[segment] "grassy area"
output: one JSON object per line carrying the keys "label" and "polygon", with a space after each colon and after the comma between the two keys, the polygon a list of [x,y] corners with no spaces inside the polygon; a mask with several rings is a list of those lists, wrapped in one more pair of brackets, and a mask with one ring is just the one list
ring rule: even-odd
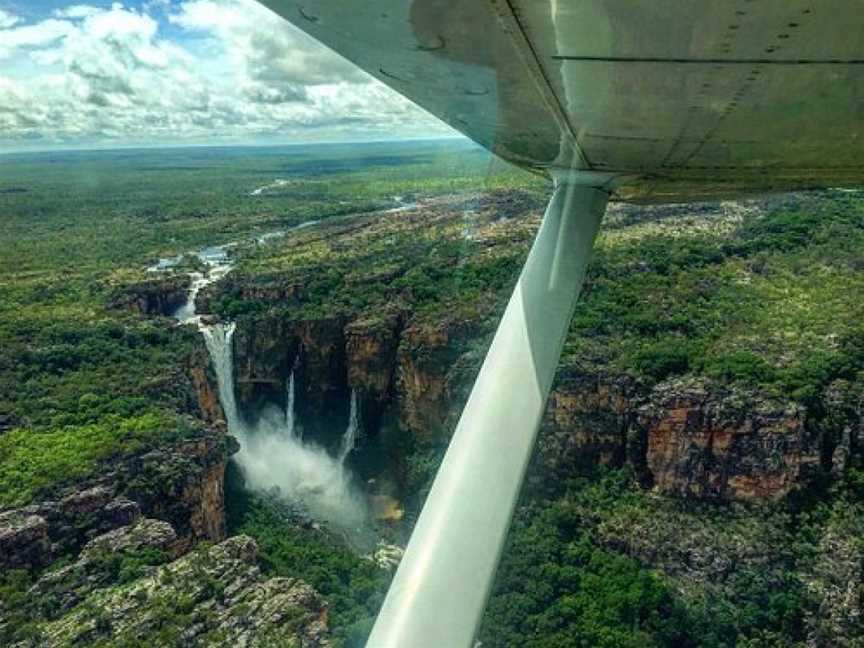
{"label": "grassy area", "polygon": [[173,416],[161,411],[123,417],[114,414],[98,418],[98,422],[81,425],[51,426],[43,429],[17,428],[0,435],[0,507],[25,505],[58,484],[72,485],[95,475],[108,460],[117,459],[189,437],[198,429],[189,419]]}

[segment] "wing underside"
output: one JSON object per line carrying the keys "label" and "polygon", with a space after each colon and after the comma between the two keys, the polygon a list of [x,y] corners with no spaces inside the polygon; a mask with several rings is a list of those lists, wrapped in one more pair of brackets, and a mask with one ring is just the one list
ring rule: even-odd
{"label": "wing underside", "polygon": [[668,201],[786,189],[859,185],[864,177],[864,153],[860,145],[864,97],[864,3],[859,0],[704,0],[684,3],[679,0],[483,0],[371,0],[346,7],[342,0],[265,0],[272,9],[444,121],[506,159],[531,169],[575,168],[597,184],[609,178],[620,200]]}

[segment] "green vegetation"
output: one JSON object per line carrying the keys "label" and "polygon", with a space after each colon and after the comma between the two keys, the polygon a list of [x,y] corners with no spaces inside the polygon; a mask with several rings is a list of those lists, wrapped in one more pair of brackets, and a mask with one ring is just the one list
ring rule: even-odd
{"label": "green vegetation", "polygon": [[609,648],[698,645],[689,637],[687,613],[661,575],[646,569],[635,560],[598,546],[582,516],[600,503],[588,500],[591,496],[609,499],[616,494],[603,481],[585,493],[577,490],[551,502],[534,503],[516,519],[481,635],[482,644],[500,648],[512,646],[559,648],[590,646]]}
{"label": "green vegetation", "polygon": [[857,380],[864,364],[864,303],[857,296],[864,293],[861,250],[864,246],[864,203],[855,194],[816,194],[788,204],[780,203],[764,212],[699,219],[686,215],[657,222],[629,215],[636,209],[612,217],[609,230],[602,235],[589,274],[590,288],[577,309],[565,353],[565,361],[618,373],[632,373],[649,383],[682,374],[704,375],[728,383],[742,383],[813,406],[829,383],[839,379]]}
{"label": "green vegetation", "polygon": [[[214,310],[228,317],[253,316],[265,310],[295,318],[331,317],[340,314],[360,319],[398,310],[409,312],[414,320],[432,322],[450,316],[474,322],[483,321],[506,296],[516,279],[537,223],[534,217],[541,211],[547,188],[532,178],[506,176],[496,179],[494,192],[433,200],[417,211],[324,224],[312,230],[299,231],[288,239],[246,250],[237,269],[217,289]],[[291,297],[279,303],[246,298],[245,294],[257,288],[289,288]]]}
{"label": "green vegetation", "polygon": [[[525,496],[513,526],[481,634],[484,646],[566,647],[571,646],[666,646],[711,648],[808,645],[805,618],[816,619],[818,627],[832,623],[814,595],[827,585],[862,588],[856,573],[864,524],[864,503],[855,476],[844,480],[808,507],[792,515],[783,504],[757,507],[734,506],[720,507],[653,498],[640,489],[628,470],[617,470],[572,480],[551,494]],[[825,554],[825,542],[838,542],[841,532],[859,548],[847,549],[840,543],[835,554]],[[860,637],[864,628],[850,629],[849,636]],[[644,562],[650,557],[653,569]]]}
{"label": "green vegetation", "polygon": [[114,414],[99,418],[99,422],[83,425],[68,425],[38,429],[18,428],[0,435],[0,507],[25,505],[50,487],[60,484],[72,485],[95,474],[104,462],[110,459],[137,453],[189,437],[200,427],[188,419],[157,411],[126,418]]}

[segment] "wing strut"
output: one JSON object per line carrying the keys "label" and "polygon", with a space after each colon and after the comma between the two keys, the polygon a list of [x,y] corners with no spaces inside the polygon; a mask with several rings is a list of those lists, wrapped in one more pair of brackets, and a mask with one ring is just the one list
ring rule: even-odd
{"label": "wing strut", "polygon": [[538,429],[608,196],[603,190],[578,184],[578,176],[557,176],[554,192],[527,260],[509,302],[368,641],[367,648],[471,648],[484,611]]}

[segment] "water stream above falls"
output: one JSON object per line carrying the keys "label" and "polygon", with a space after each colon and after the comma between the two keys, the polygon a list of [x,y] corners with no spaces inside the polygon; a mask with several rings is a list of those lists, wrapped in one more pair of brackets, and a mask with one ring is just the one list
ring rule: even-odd
{"label": "water stream above falls", "polygon": [[293,372],[287,382],[286,406],[267,405],[256,417],[244,417],[235,400],[232,342],[236,326],[234,322],[206,323],[197,312],[195,301],[200,291],[229,273],[233,269],[227,246],[205,248],[197,255],[205,267],[204,271],[190,273],[192,281],[186,302],[172,315],[182,324],[195,324],[204,338],[218,382],[219,396],[229,431],[239,441],[240,449],[234,458],[241,469],[249,488],[273,493],[344,534],[355,544],[368,547],[375,542],[367,498],[357,486],[346,461],[356,445],[359,433],[359,413],[356,393],[352,392],[349,407],[349,421],[342,435],[338,452],[334,455],[318,444],[302,438],[296,421],[294,377]]}

